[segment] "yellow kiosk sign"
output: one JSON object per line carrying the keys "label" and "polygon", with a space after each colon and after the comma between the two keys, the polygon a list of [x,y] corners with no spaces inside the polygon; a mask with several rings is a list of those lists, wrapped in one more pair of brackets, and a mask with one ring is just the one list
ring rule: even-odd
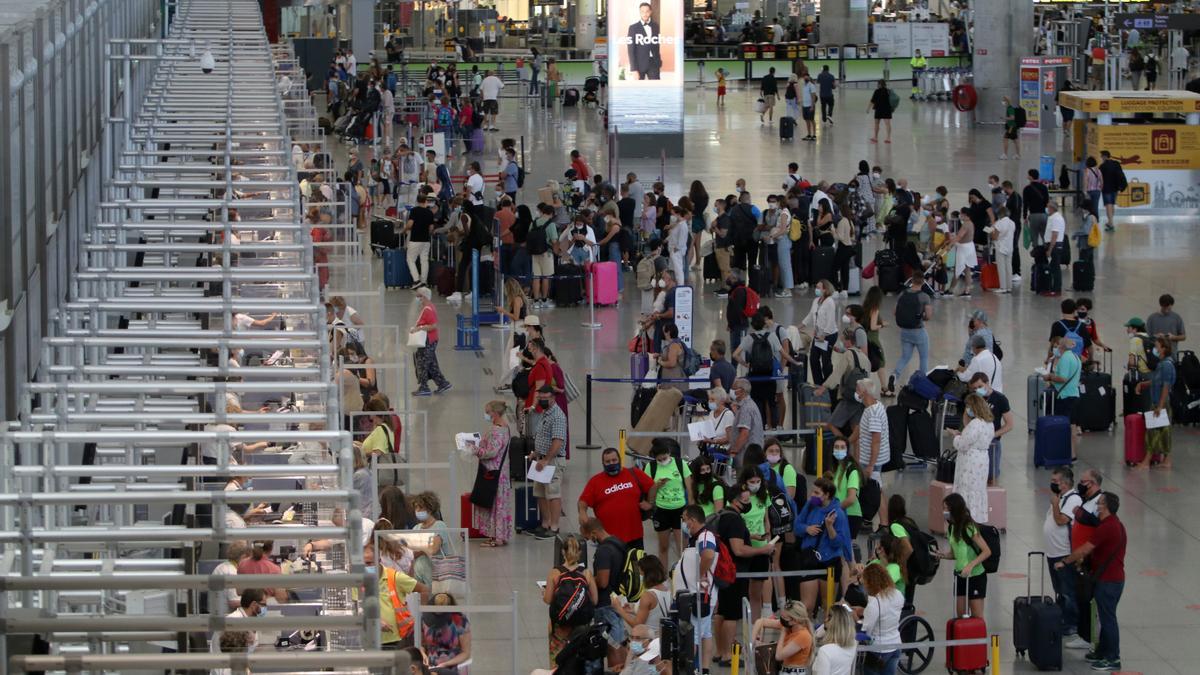
{"label": "yellow kiosk sign", "polygon": [[1183,114],[1200,112],[1200,95],[1185,91],[1137,92],[1102,91],[1081,91],[1077,92],[1061,92],[1060,97],[1060,105],[1081,112],[1093,114],[1131,114],[1138,113],[1167,114],[1172,113]]}
{"label": "yellow kiosk sign", "polygon": [[1104,126],[1089,123],[1087,131],[1087,153],[1098,158],[1100,150],[1106,150],[1118,161],[1127,172],[1133,170],[1155,170],[1200,169],[1200,126],[1170,125],[1122,125]]}

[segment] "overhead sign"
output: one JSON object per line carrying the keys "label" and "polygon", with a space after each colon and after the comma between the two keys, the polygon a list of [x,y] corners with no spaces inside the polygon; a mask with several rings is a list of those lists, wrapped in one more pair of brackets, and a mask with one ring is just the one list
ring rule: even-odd
{"label": "overhead sign", "polygon": [[1119,161],[1125,170],[1200,169],[1200,127],[1183,125],[1103,125],[1092,124],[1088,126],[1087,139],[1088,154],[1097,156],[1101,150],[1106,150]]}
{"label": "overhead sign", "polygon": [[1134,29],[1141,30],[1200,30],[1200,14],[1188,13],[1162,14],[1148,13],[1116,13],[1114,24],[1117,28],[1127,30]]}
{"label": "overhead sign", "polygon": [[619,0],[608,4],[608,82],[610,123],[620,129],[621,134],[681,134],[683,130],[683,13],[682,0]]}
{"label": "overhead sign", "polygon": [[1172,113],[1183,114],[1200,112],[1200,95],[1187,92],[1137,92],[1115,91],[1073,91],[1060,93],[1059,98],[1060,105],[1077,111],[1091,113],[1122,113],[1126,114],[1141,113]]}

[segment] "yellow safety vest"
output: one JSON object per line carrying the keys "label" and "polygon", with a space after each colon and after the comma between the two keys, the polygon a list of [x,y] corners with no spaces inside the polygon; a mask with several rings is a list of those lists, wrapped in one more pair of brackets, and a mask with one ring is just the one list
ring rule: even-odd
{"label": "yellow safety vest", "polygon": [[923,56],[917,57],[915,56],[910,59],[910,64],[913,69],[925,69],[927,65],[925,57]]}

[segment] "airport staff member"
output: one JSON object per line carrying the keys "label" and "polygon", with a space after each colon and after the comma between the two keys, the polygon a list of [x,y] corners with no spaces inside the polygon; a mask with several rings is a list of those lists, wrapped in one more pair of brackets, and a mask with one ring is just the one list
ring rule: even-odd
{"label": "airport staff member", "polygon": [[910,99],[915,99],[920,92],[919,80],[921,75],[927,68],[927,62],[920,49],[916,49],[914,55],[910,60],[910,64],[912,71],[912,89]]}

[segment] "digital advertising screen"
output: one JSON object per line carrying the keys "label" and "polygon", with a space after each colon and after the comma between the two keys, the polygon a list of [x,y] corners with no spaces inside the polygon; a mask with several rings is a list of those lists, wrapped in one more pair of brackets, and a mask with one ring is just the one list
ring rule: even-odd
{"label": "digital advertising screen", "polygon": [[610,0],[608,7],[608,84],[610,125],[615,125],[620,134],[681,134],[683,130],[683,94],[684,72],[683,37],[683,0]]}

